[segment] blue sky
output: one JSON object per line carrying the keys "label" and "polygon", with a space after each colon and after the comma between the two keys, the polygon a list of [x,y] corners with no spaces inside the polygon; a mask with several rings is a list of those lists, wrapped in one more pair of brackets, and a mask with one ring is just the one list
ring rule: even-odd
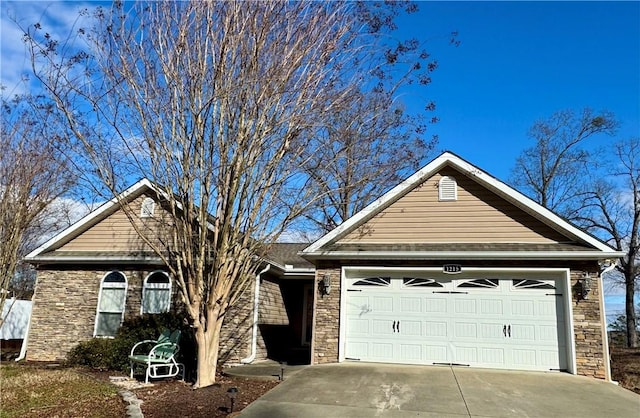
{"label": "blue sky", "polygon": [[[440,121],[429,132],[440,136],[437,151],[450,150],[506,182],[515,158],[530,144],[526,133],[535,120],[547,117],[557,110],[591,107],[595,110],[606,109],[614,112],[622,123],[617,140],[640,135],[640,2],[452,2],[419,2],[420,12],[403,18],[398,23],[398,37],[418,37],[439,64],[430,85],[419,94],[412,92],[404,97],[409,108],[420,110],[428,100],[435,100]],[[41,20],[44,26],[62,31],[73,23],[83,2],[11,2],[2,0],[1,4],[0,79],[12,91],[28,64],[18,30],[8,17],[14,16],[25,25]],[[606,301],[609,313],[621,309],[623,299],[612,289]],[[594,148],[611,142],[616,138],[600,137],[590,141]],[[458,31],[459,46],[448,45],[448,33]]]}
{"label": "blue sky", "polygon": [[[503,180],[507,180],[515,157],[530,144],[526,133],[535,120],[547,117],[557,110],[591,107],[595,110],[607,109],[615,113],[622,123],[618,137],[640,136],[640,2],[420,2],[420,13],[400,20],[399,36],[414,36],[428,40],[424,45],[438,61],[439,67],[433,74],[433,83],[424,91],[428,98],[435,100],[440,121],[430,129],[440,137],[439,150],[450,150]],[[459,47],[449,46],[447,34],[458,30]],[[614,139],[605,136],[592,142],[602,144]]]}
{"label": "blue sky", "polygon": [[[420,12],[402,19],[399,24],[398,37],[414,36],[427,40],[424,45],[440,65],[432,75],[432,84],[422,93],[437,104],[436,114],[441,120],[430,129],[440,137],[437,151],[450,150],[502,180],[508,181],[515,157],[532,144],[527,136],[528,129],[536,120],[550,116],[553,112],[565,109],[581,110],[585,107],[614,112],[621,123],[617,137],[600,136],[592,138],[589,145],[595,149],[619,139],[640,136],[640,2],[420,2]],[[624,312],[624,297],[621,289],[607,288],[606,303],[609,317]],[[448,43],[448,33],[457,30],[460,46],[454,47]],[[422,96],[406,103],[416,109],[425,101]]]}

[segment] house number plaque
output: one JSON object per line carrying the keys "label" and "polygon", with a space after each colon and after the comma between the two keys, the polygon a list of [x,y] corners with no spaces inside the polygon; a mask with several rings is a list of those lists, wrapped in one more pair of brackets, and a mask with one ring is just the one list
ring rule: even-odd
{"label": "house number plaque", "polygon": [[462,269],[461,265],[457,264],[446,264],[444,265],[443,266],[443,273],[452,274],[454,274],[461,273]]}

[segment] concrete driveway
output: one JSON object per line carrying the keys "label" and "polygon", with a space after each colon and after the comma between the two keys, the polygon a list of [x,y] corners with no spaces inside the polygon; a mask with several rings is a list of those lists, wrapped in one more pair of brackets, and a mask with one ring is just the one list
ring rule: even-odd
{"label": "concrete driveway", "polygon": [[589,378],[560,373],[507,371],[429,366],[413,366],[360,363],[342,363],[309,367],[299,371],[242,411],[241,417],[387,417],[582,417],[597,417],[640,418],[640,396],[613,384]]}

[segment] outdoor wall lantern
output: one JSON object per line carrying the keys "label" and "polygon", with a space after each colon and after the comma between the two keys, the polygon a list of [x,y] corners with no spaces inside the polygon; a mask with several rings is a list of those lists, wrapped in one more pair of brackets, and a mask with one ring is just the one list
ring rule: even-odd
{"label": "outdoor wall lantern", "polygon": [[324,274],[322,278],[319,283],[321,292],[324,295],[329,295],[331,290],[331,276],[328,274]]}
{"label": "outdoor wall lantern", "polygon": [[589,272],[584,272],[581,279],[578,282],[578,293],[582,300],[587,300],[592,286],[592,280],[590,276]]}
{"label": "outdoor wall lantern", "polygon": [[236,399],[238,393],[238,389],[236,387],[232,387],[227,390],[227,396],[230,400],[231,404],[230,411],[228,412],[232,413],[234,408],[235,399]]}

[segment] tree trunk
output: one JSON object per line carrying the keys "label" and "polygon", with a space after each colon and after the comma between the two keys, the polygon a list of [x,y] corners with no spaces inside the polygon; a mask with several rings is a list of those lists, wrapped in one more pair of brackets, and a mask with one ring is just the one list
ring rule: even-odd
{"label": "tree trunk", "polygon": [[[203,326],[198,327],[195,334],[197,345],[197,379],[193,388],[201,388],[213,385],[216,380],[216,370],[218,358],[220,335],[222,324],[224,318],[211,319],[212,325],[205,330]],[[216,315],[211,315],[210,318],[217,318],[217,312]]]}
{"label": "tree trunk", "polygon": [[626,321],[626,335],[627,347],[632,348],[638,347],[638,335],[636,325],[636,316],[634,302],[635,287],[634,276],[629,277],[626,273],[625,275],[626,295],[625,299]]}

